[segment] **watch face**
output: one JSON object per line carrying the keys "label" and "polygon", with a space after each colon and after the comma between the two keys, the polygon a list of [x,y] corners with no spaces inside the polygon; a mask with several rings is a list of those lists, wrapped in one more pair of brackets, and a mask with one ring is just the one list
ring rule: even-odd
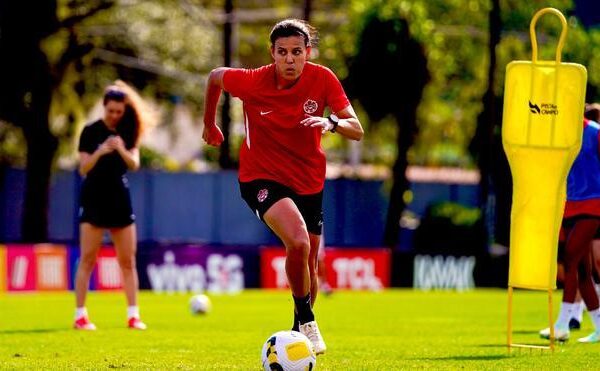
{"label": "watch face", "polygon": [[332,121],[337,123],[339,120],[339,119],[335,114],[331,114],[329,117]]}

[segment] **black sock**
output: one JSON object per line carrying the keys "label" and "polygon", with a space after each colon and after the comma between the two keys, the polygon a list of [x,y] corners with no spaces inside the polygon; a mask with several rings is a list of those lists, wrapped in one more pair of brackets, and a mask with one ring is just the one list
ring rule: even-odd
{"label": "black sock", "polygon": [[312,311],[311,304],[311,297],[309,292],[305,297],[297,298],[292,295],[294,300],[298,316],[299,323],[304,324],[308,322],[314,321],[314,315]]}
{"label": "black sock", "polygon": [[292,331],[299,331],[299,322],[298,315],[294,309],[294,320],[292,328]]}

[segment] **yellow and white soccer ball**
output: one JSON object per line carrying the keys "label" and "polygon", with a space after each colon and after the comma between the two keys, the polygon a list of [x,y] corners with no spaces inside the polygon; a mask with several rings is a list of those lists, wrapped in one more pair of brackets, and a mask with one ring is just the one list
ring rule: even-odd
{"label": "yellow and white soccer ball", "polygon": [[293,331],[280,331],[270,336],[263,346],[261,354],[261,359],[264,370],[269,371],[310,371],[315,369],[316,365],[316,355],[311,341],[304,335],[299,332]]}
{"label": "yellow and white soccer ball", "polygon": [[199,294],[192,297],[189,302],[191,314],[206,314],[211,310],[212,306],[211,301],[208,296],[203,294]]}

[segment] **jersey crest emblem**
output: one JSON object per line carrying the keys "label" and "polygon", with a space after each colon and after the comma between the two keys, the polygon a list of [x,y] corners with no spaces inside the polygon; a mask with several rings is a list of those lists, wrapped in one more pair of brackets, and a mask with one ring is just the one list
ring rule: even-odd
{"label": "jersey crest emblem", "polygon": [[316,101],[309,99],[307,99],[303,106],[304,112],[308,114],[312,114],[317,111],[318,107],[318,103]]}
{"label": "jersey crest emblem", "polygon": [[258,192],[257,197],[258,201],[261,203],[265,201],[268,196],[268,190],[266,189],[262,189]]}

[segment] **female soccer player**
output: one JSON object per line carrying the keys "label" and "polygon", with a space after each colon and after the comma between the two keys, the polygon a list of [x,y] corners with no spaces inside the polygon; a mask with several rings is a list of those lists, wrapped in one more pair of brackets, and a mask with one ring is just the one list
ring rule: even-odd
{"label": "female soccer player", "polygon": [[135,91],[123,82],[118,81],[106,89],[103,101],[104,107],[104,117],[86,127],[81,134],[79,146],[80,160],[79,172],[85,177],[82,185],[80,204],[80,243],[81,253],[75,281],[76,309],[74,328],[82,330],[95,330],[96,326],[90,322],[85,305],[88,284],[102,242],[104,230],[109,231],[114,244],[122,274],[127,303],[128,327],[132,329],[144,330],[147,326],[141,321],[137,302],[138,280],[135,257],[137,244],[136,237],[135,216],[132,209],[126,174],[127,170],[137,170],[139,166],[139,157],[138,144],[144,125],[142,101]]}
{"label": "female soccer player", "polygon": [[[600,313],[598,296],[595,290],[592,275],[591,244],[600,226],[600,124],[585,118],[582,147],[570,171],[567,182],[567,198],[563,220],[563,228],[566,235],[566,244],[564,252],[564,282],[563,299],[558,319],[554,324],[556,340],[565,340],[569,339],[569,321],[575,316],[578,305],[575,301],[578,288],[594,324],[595,331],[591,334],[577,340],[586,343],[594,343],[600,341]],[[549,328],[539,332],[542,337],[548,338],[550,334]]]}
{"label": "female soccer player", "polygon": [[[311,36],[312,27],[300,20],[288,19],[275,24],[270,35],[272,64],[253,69],[216,68],[210,74],[206,89],[203,138],[208,144],[218,146],[223,140],[223,134],[215,122],[216,109],[222,89],[243,100],[246,135],[241,147],[239,177],[241,194],[252,210],[282,241],[286,249],[286,272],[295,305],[293,328],[305,334],[313,343],[317,354],[325,353],[326,347],[315,320],[312,308],[318,291],[317,256],[322,224],[322,201],[325,176],[325,155],[320,145],[321,137],[326,132],[336,133],[350,139],[359,140],[363,137],[363,129],[338,79],[328,68],[309,62],[313,40]],[[331,115],[323,117],[325,107],[330,107]]]}

